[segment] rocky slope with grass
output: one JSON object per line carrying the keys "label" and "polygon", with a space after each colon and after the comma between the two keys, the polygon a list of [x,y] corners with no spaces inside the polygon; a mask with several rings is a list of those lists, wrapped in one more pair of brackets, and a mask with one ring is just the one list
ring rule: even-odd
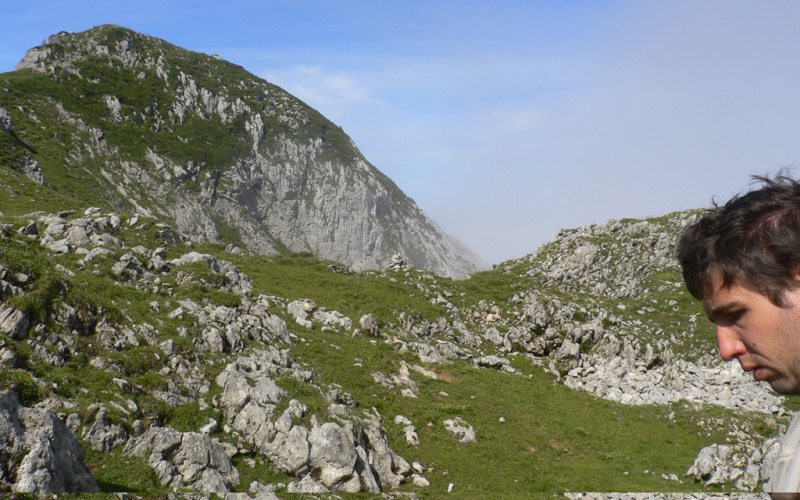
{"label": "rocky slope with grass", "polygon": [[[247,256],[238,247],[191,243],[178,229],[156,219],[92,208],[0,218],[0,398],[0,430],[5,433],[0,490],[21,492],[124,491],[146,496],[174,490],[233,498],[276,498],[298,493],[397,491],[427,497],[497,493],[477,468],[541,470],[533,479],[497,477],[512,497],[528,491],[600,490],[649,491],[759,490],[777,450],[776,436],[791,413],[785,402],[732,365],[714,360],[712,339],[696,305],[682,288],[672,252],[678,232],[697,215],[685,213],[644,221],[618,221],[566,231],[533,254],[461,281],[415,270],[398,258],[384,271],[359,272],[308,256],[285,257]],[[596,483],[585,472],[557,481],[579,456],[602,469]],[[625,441],[653,440],[668,454],[626,449]],[[589,421],[571,422],[580,414],[591,415]]]}
{"label": "rocky slope with grass", "polygon": [[[0,161],[40,184],[67,193],[80,193],[84,202],[160,218],[195,241],[234,243],[255,253],[307,252],[360,269],[385,267],[396,252],[416,267],[460,278],[482,266],[478,258],[443,232],[388,178],[369,163],[342,129],[287,92],[220,58],[185,50],[161,40],[115,26],[102,26],[80,33],[61,32],[27,53],[12,74],[0,75],[0,129],[4,130]],[[12,190],[2,196],[15,196]]]}

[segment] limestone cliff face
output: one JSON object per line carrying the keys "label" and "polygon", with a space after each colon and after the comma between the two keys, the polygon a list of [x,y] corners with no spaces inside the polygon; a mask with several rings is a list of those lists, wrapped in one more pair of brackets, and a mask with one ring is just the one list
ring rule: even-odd
{"label": "limestone cliff face", "polygon": [[[194,240],[235,242],[257,253],[308,252],[359,269],[384,268],[398,252],[410,266],[460,278],[482,266],[472,253],[446,235],[389,179],[367,161],[349,137],[340,128],[285,91],[219,58],[184,50],[157,39],[114,26],[102,26],[79,34],[65,33],[52,36],[44,46],[31,49],[15,69],[8,93],[21,99],[13,84],[46,76],[48,82],[38,84],[36,94],[24,93],[25,105],[0,95],[0,107],[9,111],[11,121],[34,151],[56,149],[64,164],[38,159],[45,181],[57,187],[62,171],[80,170],[96,184],[108,204],[170,219],[179,230]],[[59,147],[51,148],[44,120],[57,120],[70,131]]]}

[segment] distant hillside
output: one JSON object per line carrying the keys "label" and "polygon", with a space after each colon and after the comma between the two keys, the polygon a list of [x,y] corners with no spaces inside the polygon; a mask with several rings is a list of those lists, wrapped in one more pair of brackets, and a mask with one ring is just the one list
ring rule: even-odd
{"label": "distant hillside", "polygon": [[473,254],[447,236],[387,177],[371,165],[341,128],[287,92],[222,59],[179,48],[164,41],[115,26],[101,26],[82,33],[58,33],[41,46],[30,50],[12,73],[0,74],[0,167],[18,172],[42,186],[38,197],[21,196],[16,180],[0,184],[0,209],[13,215],[51,206],[53,211],[77,206],[96,205],[113,211],[157,217],[194,241],[229,243],[258,254],[309,252],[359,270],[386,268],[396,253],[408,264],[446,276],[463,277],[483,265]]}

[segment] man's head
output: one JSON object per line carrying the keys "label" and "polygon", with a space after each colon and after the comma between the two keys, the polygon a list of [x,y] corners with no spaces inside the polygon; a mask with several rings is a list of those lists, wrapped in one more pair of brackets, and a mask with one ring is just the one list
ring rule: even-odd
{"label": "man's head", "polygon": [[800,393],[800,183],[782,174],[772,178],[755,178],[762,185],[748,193],[735,197],[722,206],[715,206],[699,221],[685,231],[678,245],[678,256],[687,286],[692,294],[702,301],[707,314],[716,324],[721,357],[725,359],[738,359],[744,369],[753,372],[756,379],[768,381],[777,392]]}
{"label": "man's head", "polygon": [[697,298],[702,300],[711,292],[715,277],[721,278],[720,286],[727,287],[735,283],[767,296],[775,305],[781,305],[784,291],[800,287],[797,275],[800,270],[800,182],[779,174],[776,178],[755,177],[755,181],[762,183],[760,188],[733,198],[722,206],[716,206],[707,212],[702,219],[685,231],[678,245],[677,253],[688,289]]}

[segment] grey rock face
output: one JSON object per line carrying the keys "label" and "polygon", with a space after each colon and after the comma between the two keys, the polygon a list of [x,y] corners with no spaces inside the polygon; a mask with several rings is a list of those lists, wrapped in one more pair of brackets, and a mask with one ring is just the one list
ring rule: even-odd
{"label": "grey rock face", "polygon": [[25,313],[3,303],[0,307],[0,333],[6,334],[13,339],[24,339],[27,335],[27,331],[30,323]]}
{"label": "grey rock face", "polygon": [[44,174],[37,159],[27,156],[22,161],[19,166],[21,172],[31,180],[41,185],[47,185]]}
{"label": "grey rock face", "polygon": [[[261,207],[254,215],[265,218],[271,233],[293,251],[312,250],[315,254],[344,263],[357,270],[383,268],[392,263],[392,256],[399,250],[409,265],[461,278],[476,269],[475,265],[458,253],[415,204],[379,173],[359,155],[346,165],[330,161],[320,161],[323,145],[321,141],[302,143],[286,138],[284,148],[276,153],[259,152],[254,159],[244,162],[230,174],[238,192],[237,204],[230,203],[229,211],[235,210],[236,206]],[[265,187],[268,179],[271,189],[256,189],[256,182]]]}
{"label": "grey rock face", "polygon": [[72,433],[60,419],[50,411],[38,408],[27,408],[19,405],[14,395],[8,391],[1,391],[0,396],[0,470],[7,471],[7,475],[0,477],[0,485],[17,492],[41,494],[68,492],[99,492],[100,489],[84,463],[85,452]]}
{"label": "grey rock face", "polygon": [[0,106],[0,130],[5,132],[9,132],[12,127],[12,119],[10,114],[8,110]]}

